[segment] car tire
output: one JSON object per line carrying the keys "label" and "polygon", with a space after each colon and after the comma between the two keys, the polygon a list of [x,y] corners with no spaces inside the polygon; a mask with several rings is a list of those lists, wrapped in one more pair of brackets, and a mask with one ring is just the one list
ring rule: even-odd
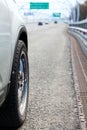
{"label": "car tire", "polygon": [[5,127],[16,127],[16,128],[20,126],[24,121],[26,117],[26,114],[28,105],[28,101],[29,85],[29,68],[28,59],[27,50],[25,45],[23,41],[19,40],[16,47],[14,55],[12,70],[11,75],[10,84],[10,88],[8,93],[7,98],[3,105],[0,109],[0,126]]}

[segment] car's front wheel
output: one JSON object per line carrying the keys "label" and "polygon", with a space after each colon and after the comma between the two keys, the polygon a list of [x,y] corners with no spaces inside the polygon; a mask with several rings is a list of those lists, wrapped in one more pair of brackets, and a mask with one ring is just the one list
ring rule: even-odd
{"label": "car's front wheel", "polygon": [[[0,111],[2,119],[2,122],[1,119],[0,120],[1,122],[0,123],[2,126],[17,127],[18,127],[24,122],[26,115],[28,101],[29,85],[29,68],[28,61],[27,50],[25,45],[24,42],[19,40],[17,45],[16,48],[14,56],[12,70],[11,75],[11,79],[10,88],[7,98]],[[4,120],[4,124],[3,122]]]}

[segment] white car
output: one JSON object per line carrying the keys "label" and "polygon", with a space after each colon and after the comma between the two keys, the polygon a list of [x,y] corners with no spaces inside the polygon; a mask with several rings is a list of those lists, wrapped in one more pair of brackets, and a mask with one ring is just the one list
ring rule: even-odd
{"label": "white car", "polygon": [[5,127],[19,127],[24,121],[26,117],[26,112],[28,101],[29,82],[29,74],[28,55],[28,36],[27,32],[26,27],[21,17],[19,16],[17,7],[16,6],[15,0],[0,0],[0,128]]}

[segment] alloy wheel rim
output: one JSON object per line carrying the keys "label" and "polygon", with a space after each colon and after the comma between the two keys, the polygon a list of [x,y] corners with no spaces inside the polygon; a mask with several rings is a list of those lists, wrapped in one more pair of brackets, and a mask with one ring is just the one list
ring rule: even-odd
{"label": "alloy wheel rim", "polygon": [[27,66],[26,61],[26,57],[24,52],[22,52],[19,63],[18,76],[18,99],[19,111],[21,115],[25,115],[24,114],[26,108],[27,98],[27,93],[28,89],[27,91],[28,87],[28,83],[27,76],[26,72],[27,74],[26,68]]}

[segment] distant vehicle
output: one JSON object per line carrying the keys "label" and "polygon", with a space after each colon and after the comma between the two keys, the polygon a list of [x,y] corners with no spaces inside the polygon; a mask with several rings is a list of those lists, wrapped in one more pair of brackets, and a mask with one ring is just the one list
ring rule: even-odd
{"label": "distant vehicle", "polygon": [[45,22],[45,24],[50,24],[47,22]]}
{"label": "distant vehicle", "polygon": [[38,22],[38,25],[43,25],[43,23],[42,22]]}
{"label": "distant vehicle", "polygon": [[55,24],[57,24],[57,21],[54,21]]}
{"label": "distant vehicle", "polygon": [[26,112],[28,101],[29,82],[29,78],[28,57],[28,35],[26,27],[21,17],[19,16],[16,5],[15,0],[0,0],[0,10],[1,8],[0,15],[0,128],[5,127],[10,127],[15,128],[21,126],[24,121],[26,117]]}

